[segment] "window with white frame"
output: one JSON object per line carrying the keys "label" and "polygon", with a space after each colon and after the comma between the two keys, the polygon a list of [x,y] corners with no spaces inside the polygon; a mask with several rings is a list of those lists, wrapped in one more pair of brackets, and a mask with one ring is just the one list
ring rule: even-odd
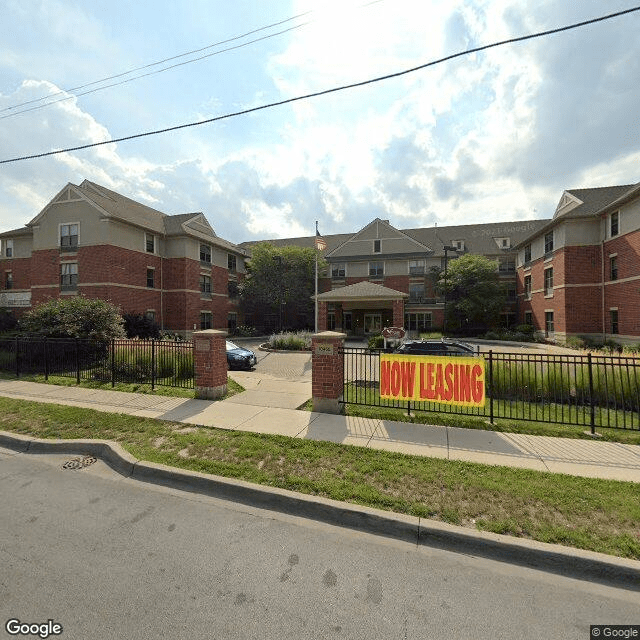
{"label": "window with white frame", "polygon": [[78,280],[78,263],[61,263],[61,290],[73,290],[77,288]]}
{"label": "window with white frame", "polygon": [[544,295],[549,296],[553,295],[553,268],[549,268],[544,270]]}
{"label": "window with white frame", "polygon": [[369,276],[380,277],[384,275],[384,261],[376,261],[374,262],[369,262]]}
{"label": "window with white frame", "polygon": [[524,262],[525,264],[531,262],[531,244],[527,244],[524,248]]}
{"label": "window with white frame", "polygon": [[64,250],[71,250],[76,249],[78,245],[79,229],[79,224],[75,223],[69,224],[60,224],[60,247]]}
{"label": "window with white frame", "polygon": [[525,311],[524,314],[524,322],[526,325],[533,326],[533,316],[532,311]]}
{"label": "window with white frame", "polygon": [[554,333],[554,311],[545,311],[545,331],[547,335]]}
{"label": "window with white frame", "polygon": [[411,331],[424,331],[432,329],[432,314],[428,311],[423,313],[405,313],[405,328]]}
{"label": "window with white frame", "polygon": [[234,273],[237,271],[237,258],[236,256],[232,254],[228,254],[228,271]]}
{"label": "window with white frame", "polygon": [[613,255],[609,257],[610,269],[610,280],[618,280],[618,270],[617,255]]}
{"label": "window with white frame", "polygon": [[554,234],[552,230],[545,235],[544,240],[544,251],[545,255],[552,253],[554,248]]}
{"label": "window with white frame", "polygon": [[425,260],[420,259],[418,260],[413,260],[409,261],[409,275],[424,275],[425,271]]}
{"label": "window with white frame", "polygon": [[423,282],[418,284],[409,284],[409,303],[424,303],[425,299],[425,286]]}
{"label": "window with white frame", "polygon": [[610,237],[614,237],[618,235],[619,231],[619,212],[617,211],[610,214]]}
{"label": "window with white frame", "polygon": [[200,289],[201,294],[206,295],[210,295],[212,292],[212,280],[210,276],[201,273],[199,281]]}
{"label": "window with white frame", "polygon": [[154,235],[149,233],[145,233],[145,249],[147,253],[152,253],[152,254],[156,252],[156,239]]}
{"label": "window with white frame", "polygon": [[13,288],[13,276],[12,271],[6,271],[5,274],[5,289],[9,290]]}
{"label": "window with white frame", "polygon": [[202,262],[211,264],[211,247],[206,244],[200,244],[199,254],[201,263]]}
{"label": "window with white frame", "polygon": [[532,276],[530,275],[526,275],[528,276],[524,276],[524,296],[526,300],[530,300],[531,299],[532,289]]}
{"label": "window with white frame", "polygon": [[146,284],[147,288],[154,288],[155,286],[155,269],[153,268],[147,268],[146,273]]}
{"label": "window with white frame", "polygon": [[207,311],[200,311],[200,329],[203,330],[212,329],[212,313]]}
{"label": "window with white frame", "polygon": [[465,244],[464,240],[454,240],[452,244],[456,249],[456,251],[464,251],[465,245]]}
{"label": "window with white frame", "polygon": [[13,239],[8,239],[4,241],[4,255],[8,258],[13,257]]}
{"label": "window with white frame", "polygon": [[381,240],[377,239],[373,241],[373,252],[376,253],[380,253],[381,251]]}
{"label": "window with white frame", "polygon": [[346,263],[333,263],[331,266],[331,278],[344,278],[346,274]]}

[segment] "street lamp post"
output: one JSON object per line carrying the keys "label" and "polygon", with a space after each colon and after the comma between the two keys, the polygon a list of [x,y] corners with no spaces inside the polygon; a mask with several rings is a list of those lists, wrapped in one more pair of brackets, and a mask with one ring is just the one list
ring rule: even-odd
{"label": "street lamp post", "polygon": [[453,246],[443,246],[444,256],[444,306],[443,329],[442,333],[444,338],[446,332],[447,312],[447,276],[448,254],[451,251],[456,252],[457,248]]}

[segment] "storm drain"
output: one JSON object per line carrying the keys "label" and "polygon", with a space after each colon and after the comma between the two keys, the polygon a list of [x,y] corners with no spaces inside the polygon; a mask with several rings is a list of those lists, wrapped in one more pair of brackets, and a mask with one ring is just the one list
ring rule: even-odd
{"label": "storm drain", "polygon": [[78,470],[84,468],[93,464],[97,461],[97,458],[91,455],[87,455],[78,457],[71,459],[67,461],[62,465],[62,469]]}

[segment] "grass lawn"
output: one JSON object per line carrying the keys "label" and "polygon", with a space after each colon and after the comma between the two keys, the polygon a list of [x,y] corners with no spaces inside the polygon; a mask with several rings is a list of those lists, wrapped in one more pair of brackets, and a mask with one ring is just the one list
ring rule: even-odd
{"label": "grass lawn", "polygon": [[115,416],[88,409],[0,398],[0,429],[43,438],[96,438],[117,441],[136,458],[326,497],[484,530],[597,551],[640,560],[640,506],[638,485],[633,483],[583,478],[533,471],[419,457],[330,443],[193,426],[119,414]]}

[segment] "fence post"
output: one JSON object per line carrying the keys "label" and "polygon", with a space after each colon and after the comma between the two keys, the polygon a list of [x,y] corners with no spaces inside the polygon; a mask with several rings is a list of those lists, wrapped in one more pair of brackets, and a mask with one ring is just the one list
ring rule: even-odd
{"label": "fence post", "polygon": [[110,347],[111,353],[111,384],[112,388],[115,387],[115,339],[112,338]]}
{"label": "fence post", "polygon": [[19,339],[16,335],[15,342],[15,348],[16,370],[16,377],[19,378],[19,372],[20,374],[19,365]]}
{"label": "fence post", "polygon": [[493,392],[493,364],[492,349],[489,352],[489,379],[488,384],[490,407],[490,423],[493,424],[494,422]]}
{"label": "fence post", "polygon": [[591,435],[596,435],[595,430],[595,415],[594,392],[593,382],[592,359],[592,354],[589,352],[587,355],[588,361],[589,383],[589,393],[590,397],[589,401],[590,407],[590,419]]}
{"label": "fence post", "polygon": [[48,351],[48,345],[47,336],[44,336],[44,341],[43,345],[44,353],[44,367],[45,371],[44,372],[45,380],[48,381],[49,372]]}
{"label": "fence post", "polygon": [[151,386],[153,391],[155,388],[156,371],[155,354],[155,341],[152,337],[151,342]]}
{"label": "fence post", "polygon": [[76,379],[78,386],[80,383],[80,368],[79,345],[79,341],[77,337],[75,339],[75,348],[76,370]]}

